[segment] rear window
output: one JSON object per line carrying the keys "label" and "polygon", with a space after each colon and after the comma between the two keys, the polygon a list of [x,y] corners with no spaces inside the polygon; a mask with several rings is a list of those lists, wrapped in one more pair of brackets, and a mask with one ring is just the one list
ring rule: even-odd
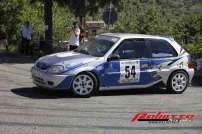
{"label": "rear window", "polygon": [[164,40],[154,39],[150,39],[149,41],[151,53],[153,58],[162,58],[175,57],[177,56],[177,52],[176,51],[170,43]]}

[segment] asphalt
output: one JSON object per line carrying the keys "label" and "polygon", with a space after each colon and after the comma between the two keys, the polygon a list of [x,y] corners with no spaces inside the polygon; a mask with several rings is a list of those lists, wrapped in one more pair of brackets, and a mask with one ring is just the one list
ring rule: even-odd
{"label": "asphalt", "polygon": [[[26,60],[18,58],[12,60],[4,58],[0,62],[0,134],[77,134],[81,133],[88,134],[107,134],[105,133],[114,134],[123,134],[128,133],[149,134],[153,133],[158,134],[166,133],[167,134],[174,133],[181,134],[185,133],[190,134],[201,134],[202,128],[202,86],[197,85],[190,87],[182,94],[169,94],[166,92],[157,88],[139,89],[116,91],[110,91],[100,92],[96,95],[89,98],[75,98],[69,91],[55,91],[43,90],[34,86],[31,81],[30,70],[33,61]],[[147,112],[153,114],[157,112],[164,112],[172,114],[194,114],[195,116],[192,121],[186,121],[179,123],[175,123],[171,124],[167,123],[158,123],[138,122],[134,123],[130,122],[131,117],[138,112]]]}

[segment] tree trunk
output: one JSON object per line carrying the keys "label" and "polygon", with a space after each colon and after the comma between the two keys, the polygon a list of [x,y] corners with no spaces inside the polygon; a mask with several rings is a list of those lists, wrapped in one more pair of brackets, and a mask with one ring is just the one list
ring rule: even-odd
{"label": "tree trunk", "polygon": [[79,16],[79,22],[82,27],[83,25],[83,17],[81,16]]}
{"label": "tree trunk", "polygon": [[202,18],[200,21],[200,33],[202,36]]}
{"label": "tree trunk", "polygon": [[52,14],[53,14],[52,12],[53,0],[44,0],[44,12],[45,28],[45,39],[47,48],[46,50],[47,52],[45,53],[49,53],[53,52],[53,48],[52,43],[53,43],[52,38],[52,33],[53,35],[52,28]]}

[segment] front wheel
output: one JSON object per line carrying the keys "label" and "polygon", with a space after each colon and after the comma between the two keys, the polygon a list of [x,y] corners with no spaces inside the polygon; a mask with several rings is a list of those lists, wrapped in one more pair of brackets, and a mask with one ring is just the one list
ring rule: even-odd
{"label": "front wheel", "polygon": [[170,92],[178,94],[183,93],[186,89],[188,85],[189,79],[187,73],[186,73],[183,71],[177,71],[172,74],[171,75],[169,79],[167,87]]}
{"label": "front wheel", "polygon": [[74,79],[72,83],[72,91],[76,96],[83,97],[90,97],[95,91],[97,86],[96,79],[91,75],[87,73],[80,73],[82,74],[77,75]]}

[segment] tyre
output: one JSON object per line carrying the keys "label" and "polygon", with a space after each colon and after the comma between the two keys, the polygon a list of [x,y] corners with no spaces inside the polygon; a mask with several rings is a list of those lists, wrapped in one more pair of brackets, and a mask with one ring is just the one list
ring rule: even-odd
{"label": "tyre", "polygon": [[72,90],[73,94],[79,97],[89,97],[94,94],[97,89],[97,81],[95,77],[89,73],[82,73],[78,75],[74,78],[74,79],[72,83]]}
{"label": "tyre", "polygon": [[187,88],[189,80],[189,78],[186,72],[182,71],[177,71],[173,73],[172,73],[169,79],[167,86],[168,91],[172,93],[179,94],[183,93]]}

